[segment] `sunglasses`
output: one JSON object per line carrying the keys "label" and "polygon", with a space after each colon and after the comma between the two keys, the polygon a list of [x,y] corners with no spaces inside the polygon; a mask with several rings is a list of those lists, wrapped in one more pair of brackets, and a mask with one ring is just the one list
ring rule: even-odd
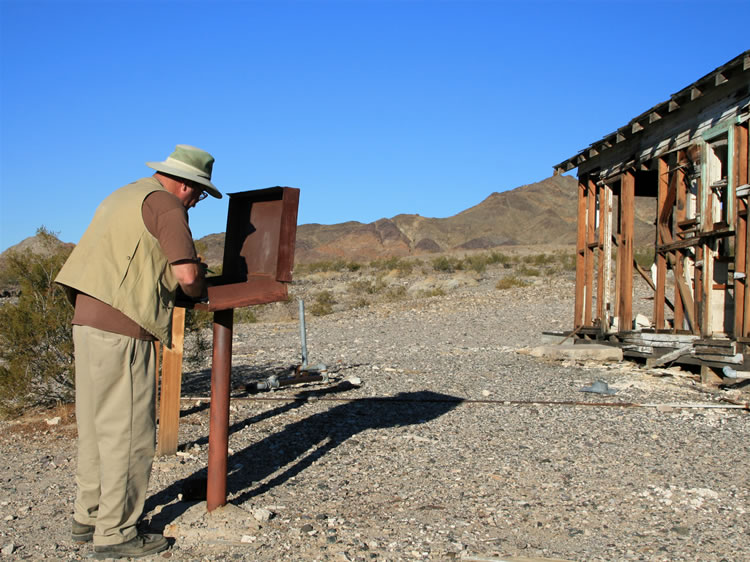
{"label": "sunglasses", "polygon": [[208,192],[204,191],[202,186],[193,182],[186,184],[192,189],[201,193],[198,197],[198,201],[202,201],[203,200],[209,195]]}

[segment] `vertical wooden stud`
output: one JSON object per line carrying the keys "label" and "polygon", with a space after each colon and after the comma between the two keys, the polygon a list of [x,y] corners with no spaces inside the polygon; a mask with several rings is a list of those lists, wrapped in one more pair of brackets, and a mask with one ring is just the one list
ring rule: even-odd
{"label": "vertical wooden stud", "polygon": [[612,189],[609,185],[605,184],[603,188],[604,200],[604,212],[601,216],[603,217],[604,223],[599,226],[604,231],[602,248],[604,264],[601,276],[601,282],[603,283],[602,298],[602,313],[600,317],[602,320],[603,332],[608,333],[610,328],[611,312],[611,293],[610,286],[612,263],[612,216],[613,196]]}
{"label": "vertical wooden stud", "polygon": [[162,377],[157,455],[161,456],[175,454],[177,450],[180,407],[181,379],[184,341],[185,315],[185,308],[176,307],[173,312],[172,335],[172,349],[164,347],[163,354]]}
{"label": "vertical wooden stud", "polygon": [[584,325],[589,326],[593,324],[592,317],[593,293],[594,251],[593,246],[595,242],[596,210],[596,186],[594,181],[589,178],[587,182],[586,204],[587,208],[585,253],[585,300]]}
{"label": "vertical wooden stud", "polygon": [[620,204],[620,213],[621,231],[618,252],[620,287],[618,310],[619,319],[618,323],[620,332],[632,329],[633,265],[633,259],[635,188],[635,179],[633,170],[626,170],[622,175],[621,181]]}
{"label": "vertical wooden stud", "polygon": [[[734,316],[734,337],[740,337],[745,335],[745,305],[747,282],[747,237],[748,213],[747,198],[737,198],[736,235],[734,251],[735,255],[735,272],[744,275],[744,278],[734,278],[734,297],[735,301]],[[733,174],[735,179],[734,183],[736,196],[736,188],[748,182],[748,130],[745,124],[737,124],[735,128],[734,143]]]}
{"label": "vertical wooden stud", "polygon": [[584,253],[585,249],[586,223],[587,216],[586,211],[586,177],[579,178],[578,191],[577,228],[576,257],[576,277],[574,321],[574,328],[582,327],[584,321],[585,271],[585,257]]}
{"label": "vertical wooden stud", "polygon": [[607,323],[605,322],[604,305],[604,286],[605,282],[604,277],[604,235],[607,230],[607,186],[603,185],[597,188],[597,198],[599,202],[599,210],[597,218],[599,226],[599,236],[596,247],[596,317],[598,318],[602,333],[606,333]]}
{"label": "vertical wooden stud", "polygon": [[[675,330],[683,330],[685,327],[685,305],[679,289],[678,279],[685,279],[685,273],[684,269],[685,255],[683,251],[678,250],[673,253],[675,259],[674,272],[675,280],[674,303],[675,307],[674,314],[674,322]],[[675,220],[678,225],[687,219],[688,193],[685,178],[684,169],[678,168],[672,172],[673,178],[669,178],[675,182],[676,188]],[[678,162],[685,158],[683,151],[679,151],[677,158]],[[675,226],[676,233],[683,229],[679,226]],[[695,331],[694,325],[692,330]]]}
{"label": "vertical wooden stud", "polygon": [[[661,330],[666,327],[665,316],[665,306],[666,296],[665,292],[666,284],[666,257],[663,252],[657,251],[655,256],[657,269],[656,288],[654,303],[654,324],[657,330]],[[661,217],[665,211],[664,207],[667,199],[667,193],[669,189],[669,169],[667,160],[659,157],[658,165],[657,217]],[[657,247],[665,243],[665,242],[658,226],[656,229],[656,243]]]}
{"label": "vertical wooden stud", "polygon": [[155,366],[155,390],[154,397],[155,419],[158,419],[159,415],[160,401],[160,369],[161,349],[161,345],[158,340],[154,342]]}

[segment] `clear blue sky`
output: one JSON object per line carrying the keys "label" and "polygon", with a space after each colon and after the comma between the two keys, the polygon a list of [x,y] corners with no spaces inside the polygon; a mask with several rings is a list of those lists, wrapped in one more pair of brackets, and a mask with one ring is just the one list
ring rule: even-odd
{"label": "clear blue sky", "polygon": [[[492,193],[545,179],[557,164],[750,47],[747,24],[750,19],[748,0],[682,1],[678,0],[336,1],[70,1],[0,0],[0,251],[32,235],[42,224],[66,241],[78,242],[100,201],[115,188],[152,173],[143,163],[166,158],[178,142],[200,146],[215,155],[214,183],[225,193],[285,184],[301,188],[299,223],[331,224],[351,220],[369,222],[407,212],[443,218],[475,205]],[[227,199],[208,199],[190,213],[194,237],[224,231]]]}

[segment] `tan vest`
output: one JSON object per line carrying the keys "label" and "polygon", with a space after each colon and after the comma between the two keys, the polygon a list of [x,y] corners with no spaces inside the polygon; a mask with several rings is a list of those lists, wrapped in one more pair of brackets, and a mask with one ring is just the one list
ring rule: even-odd
{"label": "tan vest", "polygon": [[74,293],[71,289],[88,294],[120,311],[157,338],[165,345],[171,347],[171,326],[177,281],[155,237],[149,233],[143,221],[141,210],[143,202],[150,193],[164,189],[154,177],[148,177],[122,187],[106,198],[99,206],[90,225],[54,281],[66,287],[70,299]]}

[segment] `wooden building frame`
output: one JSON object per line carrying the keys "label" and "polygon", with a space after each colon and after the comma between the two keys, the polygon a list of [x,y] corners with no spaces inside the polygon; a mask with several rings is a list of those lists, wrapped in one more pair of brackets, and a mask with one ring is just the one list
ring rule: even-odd
{"label": "wooden building frame", "polygon": [[[748,198],[750,194],[748,124],[750,120],[750,49],[635,118],[621,128],[554,167],[556,175],[578,168],[578,196],[574,330],[577,341],[605,341],[622,347],[625,356],[645,358],[649,364],[688,363],[701,366],[702,379],[707,382],[726,373],[750,370],[750,296],[747,285],[750,274],[750,237],[748,233]],[[634,261],[634,223],[636,197],[653,199],[654,262],[650,272]],[[653,293],[653,310],[646,326],[634,324],[634,281],[648,283]]]}

